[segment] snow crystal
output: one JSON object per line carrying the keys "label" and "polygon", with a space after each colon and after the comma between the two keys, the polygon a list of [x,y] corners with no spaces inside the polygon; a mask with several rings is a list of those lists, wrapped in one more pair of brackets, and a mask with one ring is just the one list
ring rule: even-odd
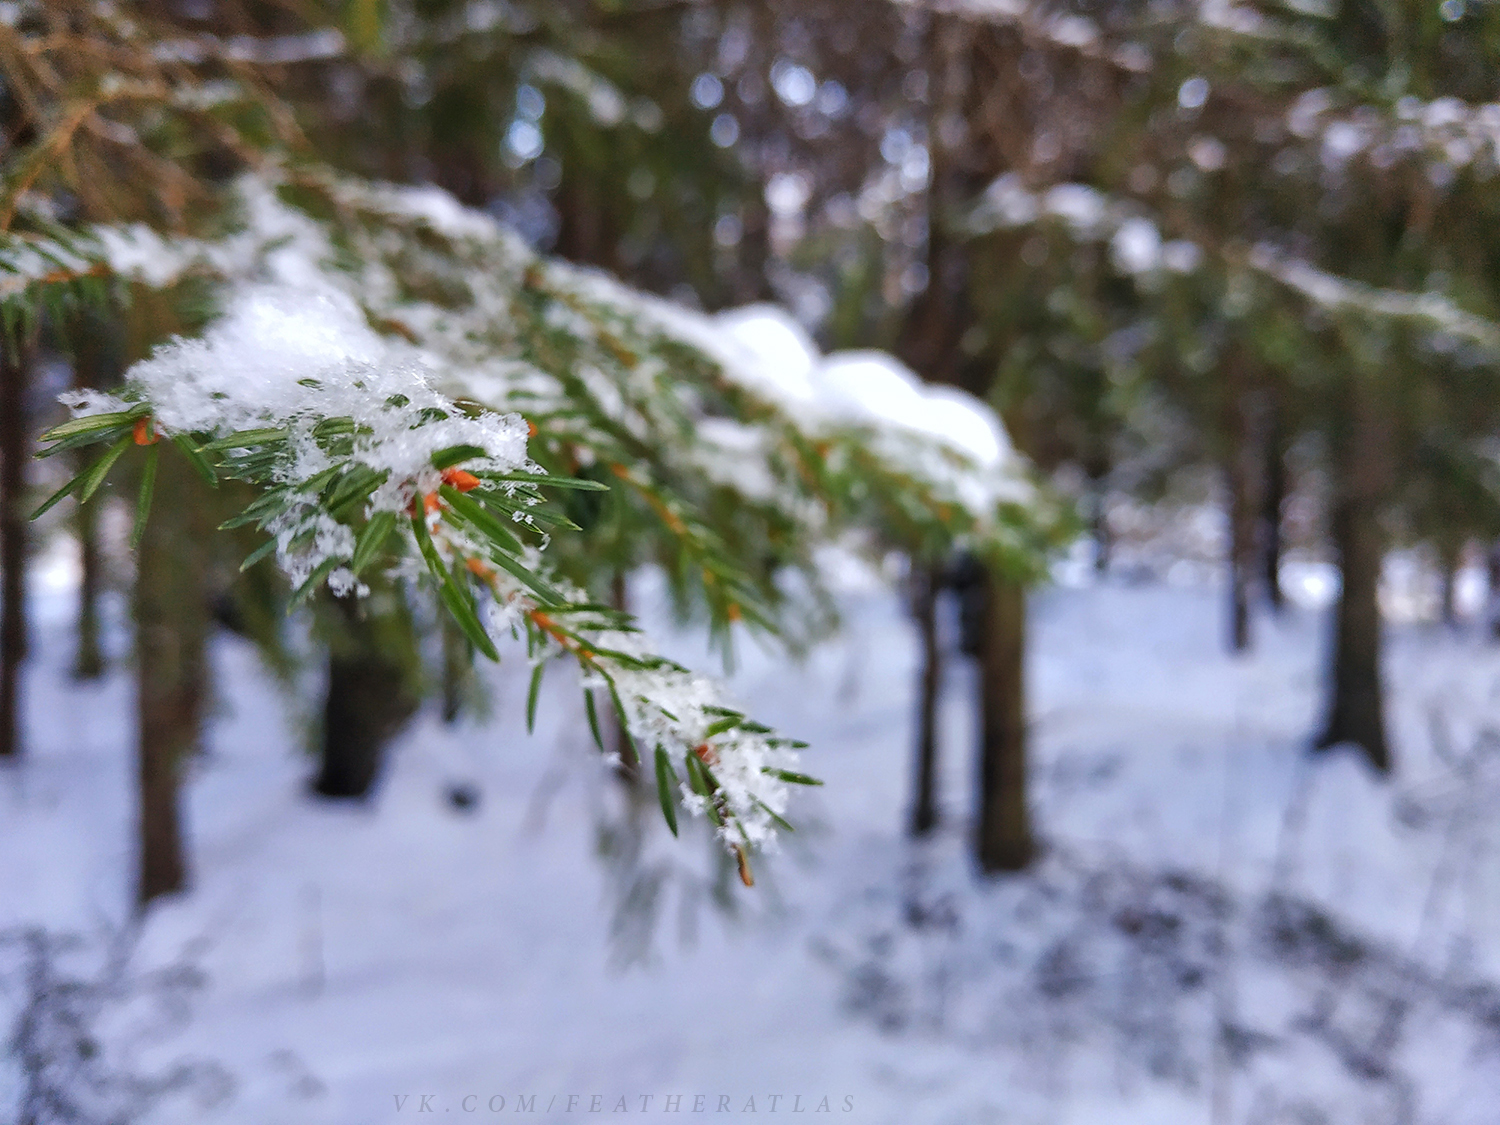
{"label": "snow crystal", "polygon": [[[499,473],[532,467],[526,455],[527,427],[517,414],[465,416],[429,385],[429,373],[406,345],[395,345],[374,333],[354,300],[330,287],[300,290],[248,283],[228,289],[225,314],[199,339],[175,339],[128,372],[127,392],[151,404],[156,427],[163,433],[220,436],[251,429],[286,429],[287,450],[274,479],[296,485],[345,460],[387,475],[370,499],[370,510],[404,511],[415,494],[436,489],[440,477],[431,460],[436,451],[467,444],[484,451],[467,463]],[[311,496],[293,501],[266,526],[278,542],[278,560],[295,585],[305,581],[324,561],[351,559],[355,543],[353,530],[321,511]],[[335,459],[320,440],[315,427],[329,418],[348,418],[354,425],[351,454]],[[70,403],[78,414],[94,413],[114,405],[105,397],[73,396]],[[358,588],[351,573],[335,571],[334,586],[343,592]]]}

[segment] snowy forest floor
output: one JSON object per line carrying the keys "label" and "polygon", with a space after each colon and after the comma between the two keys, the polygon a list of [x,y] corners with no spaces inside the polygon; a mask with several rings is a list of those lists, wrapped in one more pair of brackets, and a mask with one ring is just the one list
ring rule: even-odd
{"label": "snowy forest floor", "polygon": [[[799,665],[746,644],[732,685],[753,714],[811,742],[805,765],[828,782],[793,806],[798,831],[743,890],[699,829],[672,842],[649,792],[632,801],[598,765],[569,673],[548,679],[535,735],[524,733],[525,655],[514,651],[494,674],[494,717],[448,727],[426,712],[394,748],[379,796],[358,808],[312,801],[297,714],[242,641],[217,640],[218,709],[186,794],[194,890],[154,909],[114,971],[101,964],[107,937],[127,913],[133,786],[131,681],[122,666],[96,686],[69,681],[68,592],[41,593],[27,688],[30,758],[0,779],[0,1017],[13,1022],[31,997],[32,1040],[67,1055],[98,1110],[155,1104],[143,1121],[267,1125],[379,1125],[410,1120],[740,1120],[800,1112],[861,1123],[1204,1123],[1208,1125],[1464,1125],[1500,1121],[1500,649],[1434,625],[1393,625],[1387,669],[1397,773],[1380,781],[1350,752],[1311,755],[1326,614],[1301,608],[1256,623],[1256,649],[1238,660],[1222,649],[1222,595],[1213,588],[1116,581],[1034,595],[1030,663],[1036,818],[1046,851],[1028,874],[982,881],[967,861],[972,669],[956,657],[949,667],[943,715],[943,828],[920,845],[904,837],[912,736],[913,634],[892,593],[854,586],[843,597],[847,629]],[[28,925],[81,941],[43,955],[16,937]],[[0,1121],[24,1084],[15,1054],[0,1066]],[[659,622],[660,593],[640,575],[633,596]],[[447,797],[452,784],[473,785],[480,800],[461,811]],[[688,638],[672,654],[711,667]],[[174,1094],[127,1080],[152,1075]]]}

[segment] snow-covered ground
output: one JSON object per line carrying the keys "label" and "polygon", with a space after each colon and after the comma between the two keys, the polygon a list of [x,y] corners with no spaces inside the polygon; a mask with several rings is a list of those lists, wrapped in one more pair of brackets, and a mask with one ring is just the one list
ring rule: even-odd
{"label": "snow-covered ground", "polygon": [[[1325,616],[1305,607],[1257,624],[1255,652],[1237,660],[1222,650],[1222,596],[1213,588],[1113,582],[1034,596],[1031,671],[1036,816],[1047,851],[1029,875],[982,881],[966,861],[964,822],[972,757],[971,669],[952,663],[944,714],[944,829],[918,846],[903,837],[911,736],[912,636],[893,595],[871,588],[847,593],[847,631],[799,665],[744,644],[732,686],[754,715],[811,741],[806,765],[828,782],[793,806],[798,832],[743,890],[700,832],[672,842],[649,794],[633,802],[599,769],[569,675],[549,679],[535,736],[524,733],[525,662],[517,653],[496,672],[493,720],[450,728],[426,714],[397,745],[380,795],[364,808],[315,803],[303,791],[309,767],[292,711],[243,643],[226,637],[214,649],[222,692],[208,742],[187,789],[194,890],[152,911],[137,941],[134,965],[196,967],[202,982],[163,1030],[126,1002],[107,1001],[97,1022],[113,1066],[154,1074],[185,1058],[213,1061],[216,1075],[158,1103],[151,1122],[364,1125],[430,1120],[723,1121],[787,1114],[872,1123],[1491,1123],[1499,1119],[1500,867],[1499,649],[1432,625],[1393,625],[1389,668],[1397,776],[1379,781],[1350,753],[1309,755]],[[133,786],[131,684],[122,669],[97,686],[70,682],[67,590],[39,591],[37,648],[27,682],[30,758],[0,776],[0,930],[36,923],[95,942],[127,912]],[[24,996],[16,949],[7,947],[0,1004],[8,1020]],[[456,811],[446,791],[460,781],[479,788],[478,806]],[[20,1083],[15,1063],[0,1071],[0,1096]],[[642,577],[634,596],[650,606],[653,585]],[[682,637],[673,655],[705,659]],[[88,968],[89,943],[65,965]]]}

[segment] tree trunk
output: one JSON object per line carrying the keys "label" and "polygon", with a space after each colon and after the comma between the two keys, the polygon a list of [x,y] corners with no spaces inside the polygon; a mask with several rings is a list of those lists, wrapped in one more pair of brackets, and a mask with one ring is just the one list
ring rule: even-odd
{"label": "tree trunk", "polygon": [[1025,591],[1019,584],[995,575],[990,576],[986,626],[981,655],[981,755],[976,853],[980,868],[986,872],[1021,870],[1032,860],[1035,851],[1027,802],[1026,723],[1024,711]]}
{"label": "tree trunk", "polygon": [[1245,653],[1251,646],[1249,589],[1255,571],[1256,525],[1262,496],[1257,476],[1261,468],[1258,437],[1260,408],[1259,398],[1254,392],[1254,373],[1249,356],[1237,348],[1225,366],[1225,390],[1223,428],[1227,514],[1229,529],[1228,570],[1228,647],[1233,654]]}
{"label": "tree trunk", "polygon": [[[628,784],[633,785],[640,774],[640,764],[635,748],[617,712],[611,707],[609,711],[610,718],[608,724],[610,747],[617,756],[619,776]],[[621,569],[613,575],[611,585],[611,604],[616,610],[629,611],[627,574]]]}
{"label": "tree trunk", "polygon": [[1329,683],[1331,698],[1326,726],[1317,744],[1320,749],[1347,742],[1359,745],[1376,769],[1387,772],[1391,766],[1384,725],[1380,657],[1380,620],[1378,592],[1382,550],[1374,513],[1368,507],[1345,499],[1337,504],[1333,517],[1333,532],[1340,559],[1342,589],[1336,612],[1333,657]]}
{"label": "tree trunk", "polygon": [[381,768],[384,747],[396,729],[388,714],[387,705],[399,676],[377,653],[358,654],[338,653],[330,655],[325,703],[321,769],[314,788],[319,795],[336,798],[362,798],[368,795]]}
{"label": "tree trunk", "polygon": [[1316,744],[1319,749],[1343,743],[1357,744],[1375,768],[1386,773],[1392,768],[1384,721],[1381,669],[1381,620],[1377,595],[1384,549],[1378,519],[1378,505],[1388,474],[1386,433],[1368,389],[1356,386],[1346,432],[1335,435],[1334,498],[1331,524],[1342,575],[1341,593],[1336,609],[1326,725]]}
{"label": "tree trunk", "polygon": [[137,903],[142,907],[157,897],[183,890],[187,877],[179,810],[179,788],[182,772],[199,741],[208,683],[206,642],[210,625],[208,582],[210,537],[214,534],[196,474],[173,450],[161,452],[151,513],[138,550],[135,596],[138,715],[138,757],[140,792]]}
{"label": "tree trunk", "polygon": [[[79,544],[80,576],[75,634],[77,645],[72,674],[79,679],[95,679],[103,673],[105,664],[100,642],[99,602],[103,587],[103,562],[98,529],[98,504],[80,504],[74,508],[74,531]],[[75,321],[74,388],[104,390],[117,381],[117,354],[119,343],[113,324],[102,317],[86,313]],[[100,454],[96,447],[81,450],[74,470],[78,472]]]}
{"label": "tree trunk", "polygon": [[1440,618],[1443,624],[1451,628],[1457,625],[1456,586],[1462,550],[1458,545],[1442,544],[1439,548],[1439,563],[1441,571]]}
{"label": "tree trunk", "polygon": [[736,304],[743,304],[775,300],[776,296],[769,279],[769,267],[772,257],[770,242],[770,218],[768,209],[761,199],[752,199],[744,206],[741,239],[738,249],[738,266],[733,279],[733,291]]}
{"label": "tree trunk", "polygon": [[614,219],[605,202],[606,187],[584,173],[567,174],[566,169],[564,179],[555,198],[559,214],[559,230],[554,252],[570,261],[596,266],[623,276],[618,253],[619,234],[614,225]]}
{"label": "tree trunk", "polygon": [[912,609],[921,647],[922,661],[920,673],[915,787],[910,819],[910,834],[920,837],[931,831],[939,821],[936,801],[937,741],[937,716],[942,675],[942,654],[939,647],[936,609],[940,580],[936,566],[914,566],[912,573]]}
{"label": "tree trunk", "polygon": [[1487,603],[1485,613],[1485,628],[1490,641],[1500,641],[1500,540],[1490,545],[1486,558],[1487,588]]}
{"label": "tree trunk", "polygon": [[1232,450],[1225,474],[1229,514],[1230,543],[1228,552],[1229,628],[1228,642],[1231,652],[1238,654],[1248,651],[1251,643],[1249,605],[1249,588],[1254,561],[1255,510],[1252,504],[1244,450]]}
{"label": "tree trunk", "polygon": [[[99,603],[102,590],[103,566],[98,531],[98,505],[93,503],[76,505],[74,515],[74,529],[78,540],[80,556],[80,575],[76,627],[76,651],[72,672],[76,678],[85,680],[98,678],[106,668],[100,641]],[[90,449],[84,452],[97,456],[97,450]]]}
{"label": "tree trunk", "polygon": [[1286,475],[1284,441],[1279,417],[1274,406],[1263,447],[1265,455],[1263,504],[1262,502],[1262,553],[1263,579],[1268,600],[1273,610],[1280,613],[1284,606],[1284,597],[1279,582],[1282,549],[1281,518],[1286,495]]}
{"label": "tree trunk", "polygon": [[440,620],[443,668],[442,681],[442,715],[445,723],[453,725],[460,717],[471,688],[473,652],[471,641],[446,613]]}
{"label": "tree trunk", "polygon": [[388,594],[364,598],[328,598],[334,607],[335,631],[331,640],[325,702],[320,771],[313,788],[320,795],[333,798],[363,798],[369,795],[381,771],[385,747],[421,705],[414,672],[415,650],[409,615],[403,602]]}
{"label": "tree trunk", "polygon": [[1095,548],[1094,568],[1097,573],[1102,575],[1108,571],[1112,546],[1107,514],[1106,489],[1102,481],[1094,481],[1091,486],[1090,495],[1091,515],[1090,519],[1091,535]]}
{"label": "tree trunk", "polygon": [[20,669],[27,650],[25,584],[27,515],[25,508],[25,474],[27,434],[25,392],[27,357],[24,344],[0,340],[0,598],[4,598],[0,611],[0,759],[14,759],[21,754],[20,709]]}

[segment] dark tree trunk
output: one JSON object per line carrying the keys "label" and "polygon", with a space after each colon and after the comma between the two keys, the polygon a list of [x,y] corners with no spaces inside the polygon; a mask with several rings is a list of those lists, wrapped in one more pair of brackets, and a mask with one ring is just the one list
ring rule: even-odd
{"label": "dark tree trunk", "polygon": [[1487,590],[1486,622],[1485,626],[1489,639],[1493,641],[1500,641],[1500,540],[1490,545],[1486,558]]}
{"label": "dark tree trunk", "polygon": [[1247,652],[1251,645],[1249,588],[1254,567],[1254,540],[1255,516],[1243,449],[1232,453],[1226,469],[1226,487],[1228,495],[1230,541],[1228,554],[1229,624],[1228,645],[1233,653]]}
{"label": "dark tree trunk", "polygon": [[442,661],[442,714],[445,723],[454,724],[462,713],[471,685],[473,652],[471,642],[446,613],[441,619]]}
{"label": "dark tree trunk", "polygon": [[72,670],[75,677],[86,680],[99,677],[106,668],[100,641],[99,601],[102,591],[103,567],[98,532],[98,507],[94,502],[75,506],[74,525],[80,552],[80,576],[76,628],[76,652]]}
{"label": "dark tree trunk", "polygon": [[421,699],[415,683],[410,622],[405,606],[388,596],[361,600],[329,597],[337,620],[330,648],[322,738],[322,757],[314,791],[330,798],[365,798],[381,772],[385,747],[417,710]]}
{"label": "dark tree trunk", "polygon": [[[619,776],[628,784],[634,784],[640,774],[640,763],[634,746],[617,712],[611,706],[608,725],[610,748],[617,756]],[[611,581],[611,603],[614,608],[624,611],[629,610],[627,577],[625,571],[616,571]]]}
{"label": "dark tree trunk", "polygon": [[1111,469],[1107,439],[1101,432],[1093,432],[1092,426],[1087,447],[1081,459],[1081,466],[1087,478],[1087,503],[1089,532],[1095,548],[1094,569],[1099,576],[1107,573],[1112,559],[1112,538],[1108,520],[1108,479]]}
{"label": "dark tree trunk", "polygon": [[1224,402],[1223,431],[1225,458],[1224,465],[1229,532],[1228,567],[1228,648],[1236,655],[1250,649],[1250,588],[1256,569],[1256,527],[1262,494],[1257,477],[1261,469],[1259,403],[1253,391],[1253,372],[1249,357],[1242,351],[1234,352],[1225,367],[1226,395]]}
{"label": "dark tree trunk", "polygon": [[27,353],[24,344],[0,341],[0,597],[4,600],[0,608],[0,759],[12,759],[21,755],[20,708],[20,670],[27,651],[25,584],[27,522],[25,486],[25,468],[27,456],[26,391]]}
{"label": "dark tree trunk", "polygon": [[343,653],[330,656],[325,702],[322,763],[314,788],[320,795],[338,798],[362,798],[368,795],[380,770],[385,745],[399,726],[388,711],[392,691],[401,675],[375,653],[361,654]]}
{"label": "dark tree trunk", "polygon": [[1366,506],[1345,500],[1338,504],[1333,515],[1333,533],[1340,560],[1343,587],[1337,607],[1330,684],[1331,699],[1326,726],[1316,745],[1321,749],[1345,742],[1359,745],[1376,769],[1387,772],[1391,765],[1384,723],[1380,662],[1381,632],[1378,593],[1382,549],[1374,512]]}
{"label": "dark tree trunk", "polygon": [[937,825],[936,782],[938,747],[937,723],[942,671],[942,655],[939,645],[936,608],[940,581],[938,569],[933,566],[914,566],[912,574],[912,609],[921,647],[916,765],[914,796],[910,819],[910,833],[917,837],[931,831]]}
{"label": "dark tree trunk", "polygon": [[928,231],[926,253],[928,284],[915,298],[902,323],[895,347],[896,354],[923,378],[938,383],[964,387],[984,398],[993,374],[993,366],[966,352],[961,341],[977,319],[968,294],[971,273],[969,240],[952,232],[949,213],[977,195],[985,179],[973,165],[972,140],[967,128],[957,128],[965,119],[966,100],[972,90],[970,62],[975,33],[972,23],[942,13],[933,17],[928,32],[931,98],[927,113],[932,182],[927,195]]}
{"label": "dark tree trunk", "polygon": [[179,809],[179,782],[188,759],[198,745],[208,684],[206,643],[211,619],[208,594],[209,548],[213,531],[199,480],[184,460],[167,450],[160,457],[151,516],[138,549],[135,600],[137,634],[138,758],[140,791],[137,902],[142,907],[157,897],[182,890],[188,880]]}
{"label": "dark tree trunk", "polygon": [[554,252],[571,261],[599,267],[621,275],[618,247],[619,236],[604,198],[606,187],[586,175],[581,173],[565,177],[556,198],[559,215],[559,230]]}
{"label": "dark tree trunk", "polygon": [[1102,480],[1092,482],[1090,498],[1091,510],[1090,522],[1091,534],[1095,547],[1094,567],[1097,573],[1102,574],[1106,573],[1109,566],[1112,546],[1107,514],[1106,491]]}
{"label": "dark tree trunk", "polygon": [[1453,627],[1457,625],[1456,587],[1461,554],[1461,547],[1445,544],[1439,547],[1439,563],[1441,570],[1440,619],[1446,626]]}
{"label": "dark tree trunk", "polygon": [[[74,530],[78,540],[80,556],[80,579],[75,633],[77,647],[73,667],[73,675],[80,679],[93,679],[101,675],[105,667],[100,641],[99,601],[103,590],[103,562],[98,529],[98,504],[84,504],[75,506]],[[80,389],[106,389],[116,381],[116,351],[119,344],[113,325],[100,316],[84,313],[75,322],[74,385]],[[99,454],[97,447],[81,450],[76,469],[80,470]]]}
{"label": "dark tree trunk", "polygon": [[1267,597],[1272,608],[1278,612],[1284,607],[1284,597],[1279,582],[1281,558],[1283,548],[1281,528],[1282,510],[1285,500],[1287,486],[1284,441],[1280,420],[1274,408],[1263,447],[1265,452],[1264,487],[1262,510],[1262,553],[1263,579]]}
{"label": "dark tree trunk", "polygon": [[1334,497],[1331,525],[1341,570],[1341,593],[1336,609],[1334,635],[1328,679],[1329,700],[1326,724],[1316,746],[1324,748],[1343,743],[1357,744],[1377,770],[1389,772],[1391,761],[1384,720],[1381,657],[1382,632],[1378,596],[1383,550],[1378,506],[1388,474],[1386,433],[1368,389],[1357,387],[1344,432],[1335,435]]}
{"label": "dark tree trunk", "polygon": [[776,295],[769,279],[772,258],[769,210],[763,202],[753,198],[743,208],[743,224],[740,242],[737,248],[737,266],[732,279],[732,292],[735,303],[740,305],[763,301],[775,301]]}
{"label": "dark tree trunk", "polygon": [[980,668],[981,714],[981,745],[976,853],[980,868],[987,872],[1012,871],[1027,867],[1035,852],[1027,800],[1026,731],[1024,679],[1025,649],[1025,590],[1020,584],[997,576],[991,576]]}

